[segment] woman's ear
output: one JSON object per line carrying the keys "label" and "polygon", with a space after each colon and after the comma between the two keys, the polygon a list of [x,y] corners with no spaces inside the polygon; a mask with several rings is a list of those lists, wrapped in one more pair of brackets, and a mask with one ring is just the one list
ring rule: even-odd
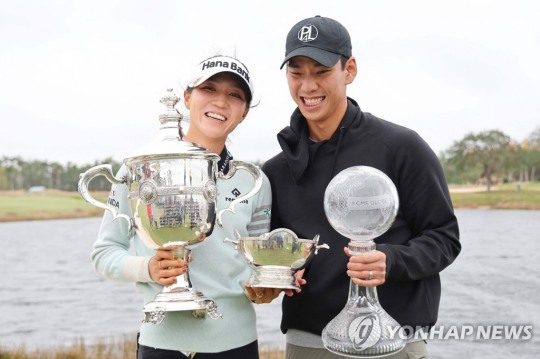
{"label": "woman's ear", "polygon": [[189,111],[190,109],[189,105],[190,101],[190,94],[186,89],[184,92],[184,102],[185,106]]}
{"label": "woman's ear", "polygon": [[248,113],[249,113],[249,107],[247,108],[246,109],[242,116],[242,121],[246,118]]}

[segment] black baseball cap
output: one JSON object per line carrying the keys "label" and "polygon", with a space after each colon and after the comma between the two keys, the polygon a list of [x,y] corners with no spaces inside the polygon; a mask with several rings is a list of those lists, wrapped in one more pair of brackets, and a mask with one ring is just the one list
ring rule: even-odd
{"label": "black baseball cap", "polygon": [[285,58],[280,67],[281,68],[292,58],[298,56],[305,56],[314,60],[327,67],[331,67],[335,65],[342,55],[347,58],[352,57],[352,48],[350,36],[347,30],[342,24],[335,20],[317,15],[317,16],[305,19],[299,22],[292,27],[287,36]]}

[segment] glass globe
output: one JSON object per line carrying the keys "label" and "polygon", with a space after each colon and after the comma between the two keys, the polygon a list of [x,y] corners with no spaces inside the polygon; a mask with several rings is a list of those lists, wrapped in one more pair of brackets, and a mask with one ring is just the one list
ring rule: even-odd
{"label": "glass globe", "polygon": [[369,241],[381,235],[391,227],[397,213],[399,202],[397,190],[390,178],[378,169],[366,166],[357,166],[345,169],[332,179],[325,192],[324,201],[324,208],[328,221],[337,232],[354,241]]}

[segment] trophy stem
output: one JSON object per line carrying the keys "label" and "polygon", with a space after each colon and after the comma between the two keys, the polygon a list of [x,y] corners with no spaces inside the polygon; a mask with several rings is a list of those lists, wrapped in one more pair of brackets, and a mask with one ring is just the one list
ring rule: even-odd
{"label": "trophy stem", "polygon": [[[383,357],[397,353],[405,346],[405,342],[401,327],[382,307],[379,302],[376,287],[363,287],[356,285],[351,279],[347,303],[340,313],[323,329],[322,336],[324,346],[333,353],[344,356],[360,358],[374,358]],[[349,242],[349,249],[352,255],[360,255],[375,250],[375,244],[372,240],[368,242]]]}
{"label": "trophy stem", "polygon": [[[191,310],[194,316],[200,318],[204,318],[206,314],[212,319],[221,319],[222,315],[217,312],[217,306],[214,301],[205,297],[202,292],[193,289],[190,284],[187,272],[178,276],[175,284],[164,287],[162,291],[155,297],[153,301],[144,306],[144,310],[145,316],[142,323],[160,324],[164,319],[166,311],[187,311]],[[174,246],[173,251],[176,257],[181,258],[187,263],[189,263],[191,250],[186,248],[187,242],[176,241],[178,242],[170,242],[164,246],[169,247]]]}
{"label": "trophy stem", "polygon": [[[186,271],[186,273],[181,274],[176,277],[176,283],[172,284],[168,286],[164,287],[162,293],[183,292],[187,292],[191,287],[189,279],[189,271]],[[163,247],[170,247],[174,246],[173,252],[176,258],[181,258],[189,266],[191,250],[186,248],[187,242],[170,242]]]}

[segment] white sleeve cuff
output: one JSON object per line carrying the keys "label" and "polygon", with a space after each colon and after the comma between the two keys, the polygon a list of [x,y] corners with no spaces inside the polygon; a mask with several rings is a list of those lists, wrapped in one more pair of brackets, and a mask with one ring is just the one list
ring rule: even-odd
{"label": "white sleeve cuff", "polygon": [[129,281],[140,282],[153,282],[150,276],[148,268],[149,262],[152,257],[146,257],[130,256],[126,258],[124,266],[126,276]]}

